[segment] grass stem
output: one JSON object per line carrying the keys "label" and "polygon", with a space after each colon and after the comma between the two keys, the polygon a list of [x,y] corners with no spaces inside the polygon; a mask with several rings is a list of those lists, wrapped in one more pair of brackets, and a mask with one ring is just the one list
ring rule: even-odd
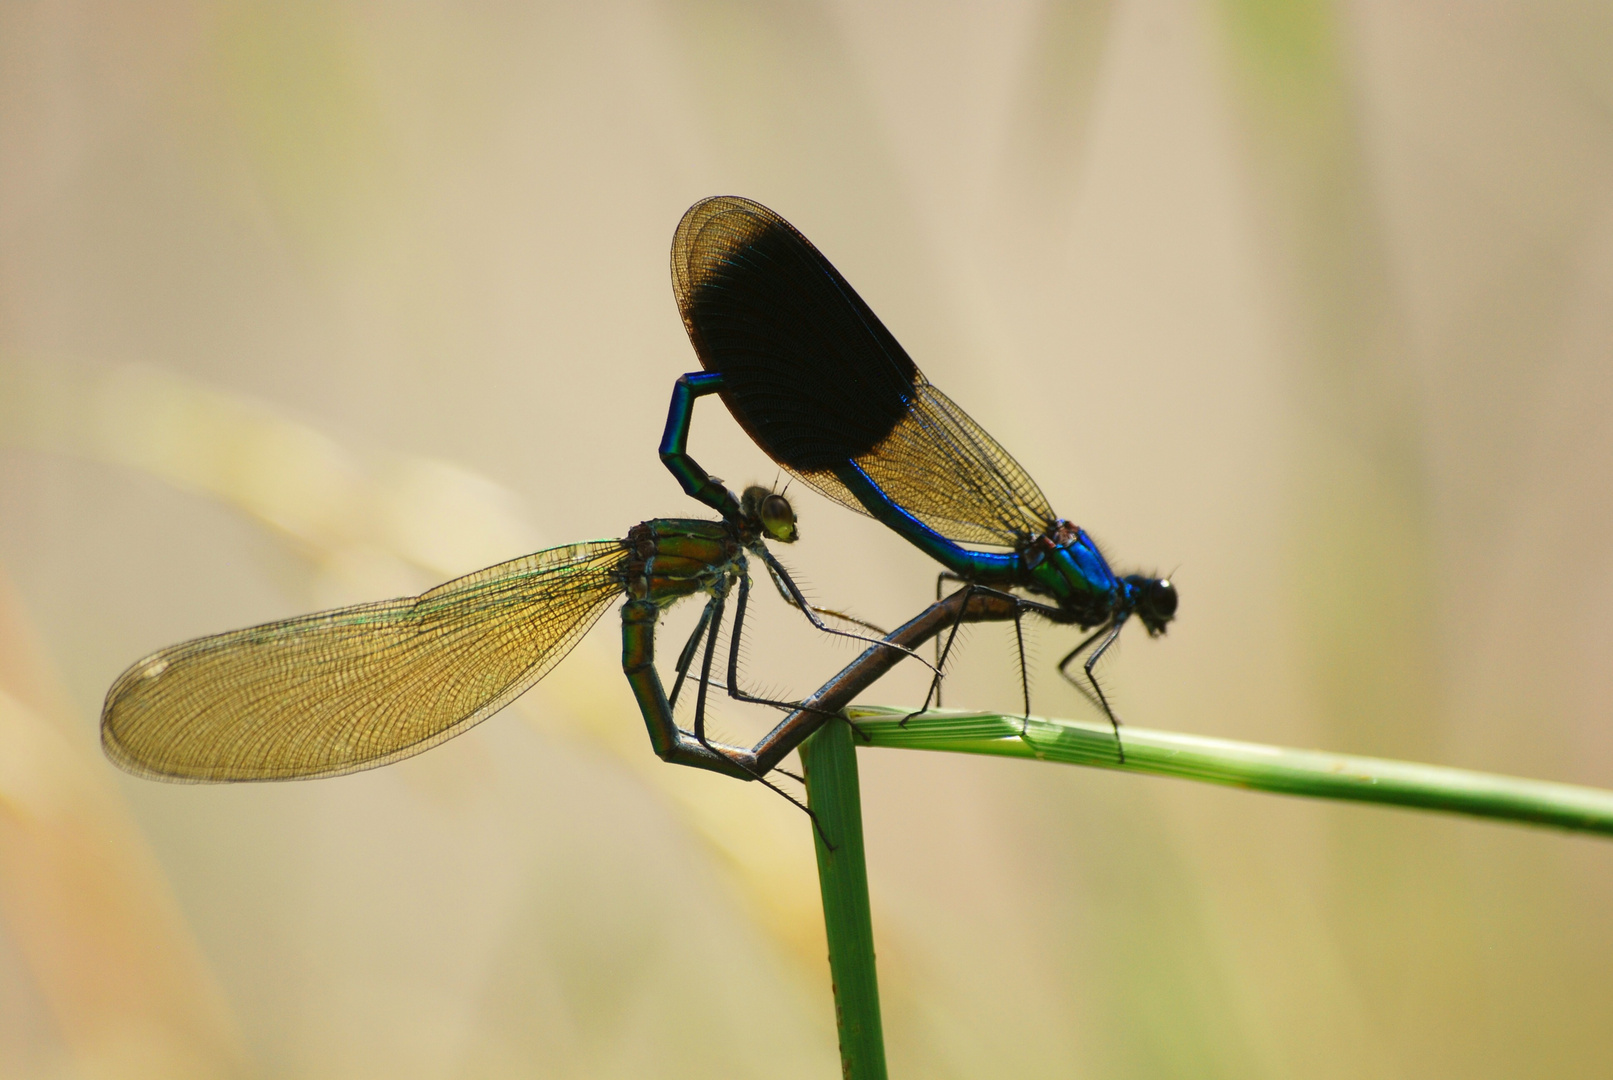
{"label": "grass stem", "polygon": [[843,1072],[845,1080],[887,1080],[863,840],[858,772],[851,728],[838,718],[825,725],[800,748],[809,804],[816,819],[815,838]]}
{"label": "grass stem", "polygon": [[846,713],[857,725],[859,745],[952,751],[1027,758],[1176,777],[1283,794],[1406,806],[1613,836],[1613,791],[1407,762],[1327,753],[1130,727],[1122,728],[1126,760],[1118,762],[1113,732],[1108,724],[1032,717],[1027,725],[1019,716],[936,709],[901,726],[898,721],[912,710],[877,706],[853,706]]}

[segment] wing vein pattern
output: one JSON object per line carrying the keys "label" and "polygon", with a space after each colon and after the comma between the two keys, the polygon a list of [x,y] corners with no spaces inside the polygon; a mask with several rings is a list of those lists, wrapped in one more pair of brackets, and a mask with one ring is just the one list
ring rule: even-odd
{"label": "wing vein pattern", "polygon": [[809,241],[775,213],[747,199],[727,195],[698,202],[681,220],[672,246],[673,287],[688,333],[705,369],[725,374],[723,397],[742,428],[781,466],[830,498],[863,513],[867,512],[833,472],[836,467],[855,461],[893,502],[956,542],[1014,547],[1043,532],[1056,516],[1038,486],[1008,452],[927,379],[854,289]]}
{"label": "wing vein pattern", "polygon": [[186,642],[157,652],[126,672],[109,691],[102,724],[103,746],[114,760],[140,775],[200,782],[326,777],[383,765],[434,746],[497,712],[542,678],[587,632],[621,591],[622,542],[613,540],[575,544],[541,551],[458,578],[419,595],[306,615]]}

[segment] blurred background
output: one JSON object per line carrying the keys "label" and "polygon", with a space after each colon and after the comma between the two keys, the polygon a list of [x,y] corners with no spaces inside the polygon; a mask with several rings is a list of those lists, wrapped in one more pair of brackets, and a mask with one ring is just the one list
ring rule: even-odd
{"label": "blurred background", "polygon": [[[136,658],[174,641],[331,605],[403,594],[542,546],[620,534],[651,515],[699,515],[654,457],[673,378],[696,365],[670,295],[667,246],[682,210],[709,193],[749,194],[786,215],[836,263],[930,376],[1002,441],[1122,568],[1173,572],[1184,599],[1168,638],[1129,633],[1106,670],[1123,716],[1140,725],[1613,786],[1613,9],[1585,0],[1480,5],[1260,0],[921,4],[607,0],[589,5],[281,2],[13,3],[0,6],[0,1077],[37,1078],[831,1077],[838,1065],[808,822],[765,789],[658,763],[620,675],[614,614],[531,695],[466,736],[399,765],[332,781],[218,788],[162,785],[122,776],[99,755],[96,721],[105,687]],[[1613,847],[1547,832],[1019,762],[865,750],[861,775],[893,1077],[1587,1077],[1613,1075]],[[894,626],[932,598],[935,567],[891,533],[796,486],[803,541],[781,553],[821,601]],[[747,678],[779,692],[807,692],[856,652],[810,635],[772,601],[747,640]],[[1012,709],[1019,698],[1008,630],[971,632],[947,703]],[[695,456],[736,485],[777,475],[717,404],[696,414]],[[1037,712],[1092,717],[1051,668],[1075,638],[1046,628],[1033,636]],[[899,672],[864,699],[901,705],[923,694],[919,671]],[[728,708],[720,730],[744,736],[766,720]]]}

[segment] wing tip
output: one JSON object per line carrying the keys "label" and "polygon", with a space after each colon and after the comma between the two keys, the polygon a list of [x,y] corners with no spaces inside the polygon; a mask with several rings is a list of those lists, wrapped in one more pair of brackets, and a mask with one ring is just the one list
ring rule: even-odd
{"label": "wing tip", "polygon": [[746,242],[765,229],[780,227],[795,232],[785,219],[759,202],[740,195],[715,195],[700,199],[685,211],[675,230],[671,251],[671,266],[674,292],[681,311],[685,311],[695,284],[694,252],[700,236],[717,220],[730,214],[743,216],[755,223],[748,229],[734,229],[734,233],[741,243]]}

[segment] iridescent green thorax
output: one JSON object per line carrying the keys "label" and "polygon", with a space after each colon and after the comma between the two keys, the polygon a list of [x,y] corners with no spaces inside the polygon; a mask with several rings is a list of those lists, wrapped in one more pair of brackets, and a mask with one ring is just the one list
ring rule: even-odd
{"label": "iridescent green thorax", "polygon": [[619,568],[624,591],[634,600],[651,600],[661,609],[698,592],[721,596],[745,570],[744,552],[760,553],[765,539],[791,543],[798,537],[793,511],[787,499],[765,488],[751,487],[744,493],[741,513],[731,522],[696,519],[653,519],[633,527],[621,544],[626,552]]}
{"label": "iridescent green thorax", "polygon": [[693,519],[656,519],[634,526],[622,542],[626,553],[619,568],[625,592],[635,600],[649,600],[663,608],[697,592],[723,593],[740,570],[744,547],[738,530],[726,523]]}

